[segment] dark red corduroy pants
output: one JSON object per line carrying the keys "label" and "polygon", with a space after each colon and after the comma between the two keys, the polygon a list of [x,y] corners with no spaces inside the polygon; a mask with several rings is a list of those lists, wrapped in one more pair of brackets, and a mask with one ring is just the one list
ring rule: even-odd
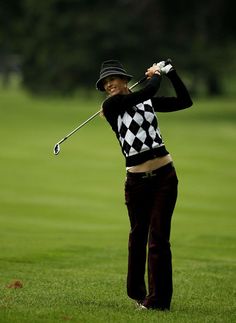
{"label": "dark red corduroy pants", "polygon": [[[178,181],[172,162],[150,173],[127,173],[127,178],[125,186],[125,197],[131,226],[128,249],[129,251],[128,261],[127,292],[129,297],[136,300],[142,301],[145,306],[149,308],[155,308],[163,310],[170,308],[173,288],[172,281],[172,259],[169,239],[170,241],[171,220],[176,201]],[[148,248],[148,294],[146,289],[145,280],[146,254]]]}

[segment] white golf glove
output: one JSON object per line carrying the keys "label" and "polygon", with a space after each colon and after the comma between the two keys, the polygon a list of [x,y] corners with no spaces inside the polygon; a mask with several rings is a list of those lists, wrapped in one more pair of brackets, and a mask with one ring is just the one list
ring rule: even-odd
{"label": "white golf glove", "polygon": [[165,61],[161,61],[155,64],[160,70],[165,66]]}
{"label": "white golf glove", "polygon": [[171,64],[167,64],[166,67],[164,64],[164,66],[160,68],[161,74],[167,74],[172,70],[174,69],[172,65]]}

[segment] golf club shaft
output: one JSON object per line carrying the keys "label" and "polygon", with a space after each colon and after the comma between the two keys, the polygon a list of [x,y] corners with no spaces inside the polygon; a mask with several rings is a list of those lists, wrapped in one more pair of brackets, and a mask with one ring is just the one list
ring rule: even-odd
{"label": "golf club shaft", "polygon": [[129,88],[131,90],[138,85],[144,82],[147,78],[146,76],[144,77],[138,81]]}
{"label": "golf club shaft", "polygon": [[72,135],[80,129],[94,118],[102,111],[100,110],[98,111],[85,121],[72,131],[62,139],[57,143],[60,144],[63,142]]}

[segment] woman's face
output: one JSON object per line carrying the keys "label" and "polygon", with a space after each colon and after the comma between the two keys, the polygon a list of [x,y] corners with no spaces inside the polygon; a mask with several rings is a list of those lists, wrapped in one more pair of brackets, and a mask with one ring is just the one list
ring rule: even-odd
{"label": "woman's face", "polygon": [[103,83],[105,91],[106,91],[109,96],[112,96],[118,94],[125,94],[129,93],[127,85],[127,80],[118,76],[109,76],[104,79],[104,83]]}

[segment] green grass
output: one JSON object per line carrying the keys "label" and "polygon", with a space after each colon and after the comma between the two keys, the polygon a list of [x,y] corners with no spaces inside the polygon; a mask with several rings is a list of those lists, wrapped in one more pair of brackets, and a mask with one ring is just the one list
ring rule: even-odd
{"label": "green grass", "polygon": [[[0,92],[0,124],[1,137],[0,162],[0,322],[100,322],[235,322],[236,277],[235,272],[235,229],[236,137],[235,124],[236,120],[235,101],[231,99],[196,100],[193,109],[159,116],[162,131],[167,147],[173,155],[179,178],[179,198],[173,219],[172,232],[172,242],[174,277],[174,291],[172,309],[169,313],[150,311],[142,312],[135,310],[133,303],[126,297],[127,240],[129,224],[124,203],[123,188],[125,177],[124,162],[115,138],[105,121],[99,117],[61,145],[61,155],[53,156],[53,147],[56,142],[99,109],[100,97],[65,99],[39,99],[30,97],[20,91]],[[23,288],[15,289],[6,287],[14,280],[21,280]]]}

